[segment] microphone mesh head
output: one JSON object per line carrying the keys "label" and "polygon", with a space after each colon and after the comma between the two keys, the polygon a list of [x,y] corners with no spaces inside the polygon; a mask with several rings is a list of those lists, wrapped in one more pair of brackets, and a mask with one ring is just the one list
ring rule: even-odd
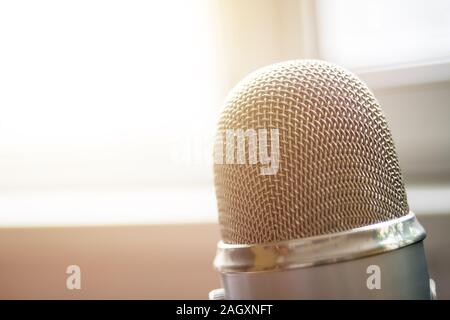
{"label": "microphone mesh head", "polygon": [[[222,238],[225,243],[254,244],[296,239],[339,232],[394,219],[405,215],[409,212],[404,185],[392,137],[385,118],[375,97],[363,82],[351,73],[330,63],[313,60],[296,60],[277,64],[258,70],[240,82],[228,96],[218,127],[218,139],[224,141],[227,130],[268,129],[279,129],[279,164],[277,173],[269,175],[261,174],[262,163],[250,164],[249,159],[250,149],[245,149],[246,160],[246,164],[214,163],[215,184]],[[269,155],[270,151],[270,134],[268,134]]]}

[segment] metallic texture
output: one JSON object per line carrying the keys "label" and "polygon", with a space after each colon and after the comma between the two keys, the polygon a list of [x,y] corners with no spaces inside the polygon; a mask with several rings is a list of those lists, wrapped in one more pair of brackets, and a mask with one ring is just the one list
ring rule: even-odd
{"label": "metallic texture", "polygon": [[390,131],[376,99],[364,83],[351,73],[330,63],[313,60],[296,60],[277,64],[258,70],[239,83],[228,97],[218,125],[218,136],[223,137],[227,129],[279,129],[279,169],[275,175],[260,175],[261,164],[215,164],[214,168],[220,227],[223,241],[230,244],[251,244],[283,241],[337,233],[395,219],[408,214],[409,209],[398,161]]}
{"label": "metallic texture", "polygon": [[423,240],[426,235],[424,230],[411,211],[408,215],[393,220],[342,232],[300,239],[266,244],[233,244],[219,243],[216,257],[214,263],[216,269],[222,273],[245,272],[277,271],[314,266],[345,261],[378,254],[401,248]]}
{"label": "metallic texture", "polygon": [[[261,299],[421,299],[428,300],[433,298],[434,293],[430,283],[422,240],[414,244],[395,250],[379,254],[333,264],[328,264],[307,268],[300,268],[276,271],[254,272],[222,273],[221,278],[226,300],[243,299],[250,299],[254,300]],[[370,286],[372,278],[376,275],[372,271],[375,266],[379,271],[380,286],[376,289]]]}
{"label": "metallic texture", "polygon": [[218,288],[210,291],[208,295],[208,300],[225,300],[225,290],[222,288]]}

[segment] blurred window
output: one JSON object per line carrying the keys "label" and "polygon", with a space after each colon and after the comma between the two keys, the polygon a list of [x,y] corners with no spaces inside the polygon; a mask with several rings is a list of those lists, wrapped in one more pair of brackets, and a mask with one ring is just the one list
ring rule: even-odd
{"label": "blurred window", "polygon": [[370,67],[383,67],[409,63],[413,64],[448,59],[450,50],[450,1],[444,0],[364,0],[318,0],[316,9],[318,16],[318,35],[320,55],[324,59],[329,60],[353,69],[358,69]]}
{"label": "blurred window", "polygon": [[[89,186],[114,187],[171,186],[186,183],[211,181],[208,169],[198,169],[202,160],[178,158],[193,156],[176,149],[186,144],[205,143],[204,132],[213,132],[218,108],[212,27],[213,21],[208,0],[120,1],[50,1],[6,1],[0,3],[0,190],[4,191]],[[184,163],[200,164],[188,170]],[[188,140],[184,142],[184,137],[197,137]]]}

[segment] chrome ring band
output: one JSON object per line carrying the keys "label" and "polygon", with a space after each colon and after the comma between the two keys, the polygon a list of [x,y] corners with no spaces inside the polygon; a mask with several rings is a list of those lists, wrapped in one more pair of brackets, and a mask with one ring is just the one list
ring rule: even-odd
{"label": "chrome ring band", "polygon": [[217,254],[213,264],[217,270],[224,273],[235,272],[253,272],[279,270],[306,267],[349,260],[393,250],[421,241],[426,237],[425,231],[412,212],[400,218],[347,231],[332,234],[274,243],[249,245],[226,244],[221,241],[218,245]]}

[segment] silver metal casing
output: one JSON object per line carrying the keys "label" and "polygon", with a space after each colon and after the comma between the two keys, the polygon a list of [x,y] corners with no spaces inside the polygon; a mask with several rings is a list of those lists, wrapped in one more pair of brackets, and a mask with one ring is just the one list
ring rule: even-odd
{"label": "silver metal casing", "polygon": [[407,216],[389,221],[334,234],[268,244],[242,245],[219,243],[214,265],[221,274],[225,299],[431,299],[430,282],[422,240],[427,236],[424,230],[411,211]]}

